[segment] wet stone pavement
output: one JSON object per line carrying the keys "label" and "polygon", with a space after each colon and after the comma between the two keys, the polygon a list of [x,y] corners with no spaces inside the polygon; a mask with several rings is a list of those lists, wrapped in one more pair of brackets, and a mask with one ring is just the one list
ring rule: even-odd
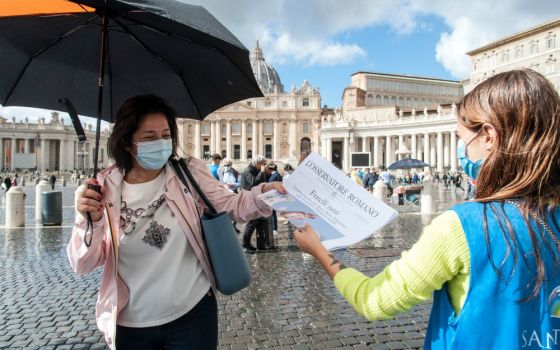
{"label": "wet stone pavement", "polygon": [[[287,226],[281,221],[277,240],[279,250],[248,255],[254,280],[249,287],[233,296],[219,296],[219,349],[411,349],[422,348],[431,303],[421,304],[391,320],[370,322],[359,316],[339,294],[328,277],[314,260],[297,249],[293,240],[288,238]],[[9,229],[0,226],[0,345],[0,349],[107,349],[104,341],[95,324],[94,307],[102,270],[81,277],[72,273],[65,251],[74,217],[73,200],[74,187],[57,188],[63,192],[63,225],[59,227],[34,227],[34,187],[26,187],[26,228]],[[423,228],[436,215],[421,215],[413,207],[403,207],[398,218],[371,238],[348,249],[334,252],[336,256],[348,266],[354,267],[370,276],[376,274],[416,241]],[[434,187],[433,195],[438,212],[461,200],[463,193]],[[5,224],[5,195],[0,197],[0,224]]]}

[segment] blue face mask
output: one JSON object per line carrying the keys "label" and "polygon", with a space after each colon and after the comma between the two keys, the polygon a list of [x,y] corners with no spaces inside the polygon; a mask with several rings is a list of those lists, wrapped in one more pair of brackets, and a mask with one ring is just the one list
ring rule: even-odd
{"label": "blue face mask", "polygon": [[473,161],[467,157],[466,150],[467,152],[466,146],[478,135],[477,133],[467,144],[464,140],[459,140],[457,148],[457,156],[464,171],[466,175],[472,179],[476,179],[480,168],[483,162],[483,158],[476,161]]}
{"label": "blue face mask", "polygon": [[160,139],[156,140],[136,143],[137,147],[137,155],[134,156],[141,167],[147,170],[157,170],[162,168],[167,162],[172,152],[172,143],[171,139]]}

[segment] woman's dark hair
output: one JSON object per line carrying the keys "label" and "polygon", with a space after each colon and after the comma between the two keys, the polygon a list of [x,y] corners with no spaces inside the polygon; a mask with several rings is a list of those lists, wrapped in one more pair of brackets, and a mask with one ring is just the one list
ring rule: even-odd
{"label": "woman's dark hair", "polygon": [[178,133],[176,121],[176,113],[173,108],[168,105],[164,99],[154,95],[138,95],[125,101],[118,111],[113,129],[108,141],[108,154],[114,161],[116,166],[120,169],[126,171],[130,170],[133,165],[133,157],[129,150],[132,145],[132,135],[138,128],[143,119],[149,114],[160,113],[164,114],[167,120],[169,127],[172,144],[172,153],[171,157],[177,156],[176,152],[178,145]]}
{"label": "woman's dark hair", "polygon": [[293,165],[287,164],[284,166],[284,171],[292,171],[294,170],[292,166]]}

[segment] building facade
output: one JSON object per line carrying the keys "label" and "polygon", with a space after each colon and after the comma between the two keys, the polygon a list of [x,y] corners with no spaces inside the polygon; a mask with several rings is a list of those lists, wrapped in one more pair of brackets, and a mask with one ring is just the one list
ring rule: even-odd
{"label": "building facade", "polygon": [[[28,169],[36,169],[42,171],[59,171],[86,170],[93,169],[93,164],[95,141],[95,132],[91,124],[84,125],[84,130],[86,134],[87,140],[84,144],[79,144],[73,126],[65,122],[64,118],[59,118],[58,112],[52,112],[50,121],[46,123],[44,117],[40,118],[37,123],[30,123],[27,118],[23,121],[17,123],[15,117],[10,121],[0,116],[0,170],[11,171],[16,171]],[[109,130],[105,130],[101,133],[99,161],[99,168],[106,167],[109,162],[106,148]]]}
{"label": "building facade", "polygon": [[470,78],[464,82],[465,93],[469,92],[477,85],[489,77],[502,72],[522,68],[530,68],[542,74],[549,79],[559,92],[560,90],[560,18],[498,40],[467,53],[471,59],[471,69]]}
{"label": "building facade", "polygon": [[363,153],[369,155],[369,166],[382,169],[397,160],[409,157],[422,160],[439,171],[457,171],[456,148],[457,144],[456,129],[456,105],[464,94],[460,82],[422,77],[364,72],[358,72],[352,76],[351,85],[344,90],[342,108],[336,109],[323,115],[321,132],[322,156],[347,172],[354,166],[351,161],[353,153]]}
{"label": "building facade", "polygon": [[251,65],[257,81],[264,94],[264,98],[252,98],[229,105],[212,113],[203,121],[184,119],[178,119],[181,144],[184,154],[207,160],[211,154],[217,153],[230,158],[241,167],[258,154],[281,163],[295,162],[302,150],[320,151],[321,99],[319,89],[312,86],[305,80],[299,88],[293,87],[289,92],[285,92],[279,76],[275,69],[265,61],[263,53],[258,43],[251,54]]}

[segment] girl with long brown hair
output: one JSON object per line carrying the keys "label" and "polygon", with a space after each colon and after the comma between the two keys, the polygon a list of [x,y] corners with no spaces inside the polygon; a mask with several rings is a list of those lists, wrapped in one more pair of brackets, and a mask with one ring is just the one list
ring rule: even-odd
{"label": "girl with long brown hair", "polygon": [[390,318],[433,296],[433,305],[425,341],[425,349],[560,349],[560,208],[560,97],[552,84],[540,74],[531,70],[514,70],[493,76],[468,93],[458,107],[457,132],[460,139],[456,153],[466,175],[479,181],[475,201],[457,205],[434,219],[414,246],[375,277],[370,278],[351,268],[347,268],[322,246],[318,235],[308,226],[297,231],[295,235],[301,249],[313,255],[324,267],[341,293],[359,313],[372,320]]}

